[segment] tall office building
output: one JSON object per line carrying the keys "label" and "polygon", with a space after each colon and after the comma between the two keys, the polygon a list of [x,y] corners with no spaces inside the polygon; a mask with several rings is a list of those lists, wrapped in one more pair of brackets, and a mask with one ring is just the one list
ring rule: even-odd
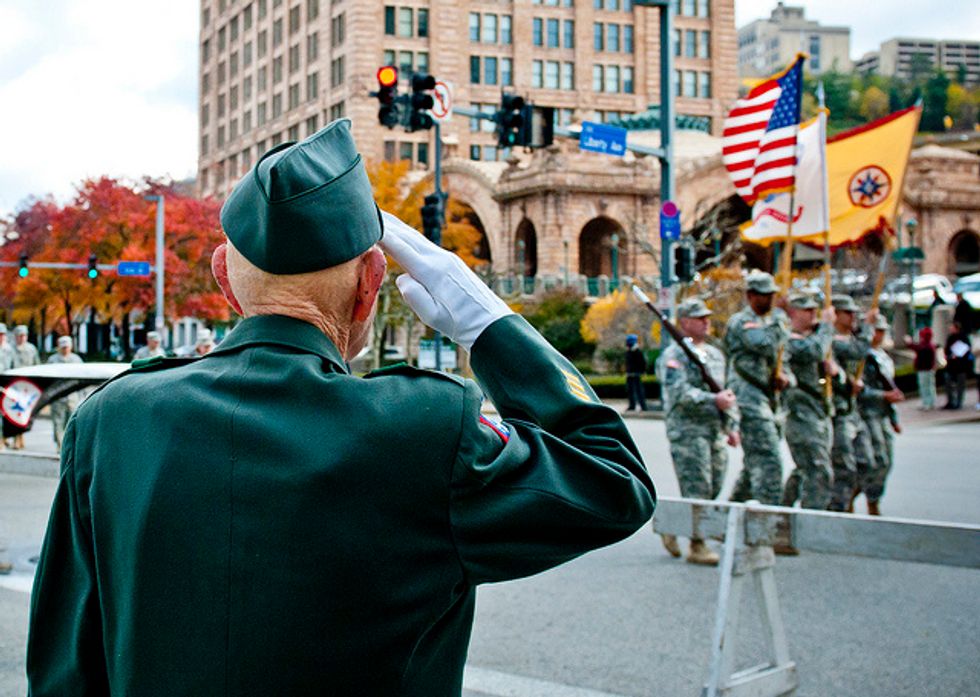
{"label": "tall office building", "polygon": [[[634,6],[631,0],[202,0],[200,39],[200,129],[199,186],[201,193],[223,196],[264,151],[283,141],[302,139],[341,115],[351,117],[357,145],[367,159],[408,159],[421,168],[432,162],[432,133],[384,129],[377,120],[378,101],[368,94],[377,88],[376,72],[382,64],[399,66],[402,92],[409,89],[406,79],[412,71],[427,72],[453,85],[455,103],[494,112],[502,90],[519,92],[537,105],[554,107],[560,124],[589,120],[612,121],[659,103],[659,14],[656,9]],[[675,110],[716,134],[737,90],[734,0],[674,0]],[[455,117],[444,125],[443,138],[458,156],[479,160],[504,159],[506,153],[498,152],[492,123]]]}
{"label": "tall office building", "polygon": [[947,72],[952,79],[958,79],[961,71],[966,85],[980,85],[980,41],[919,39],[911,38],[894,38],[880,44],[879,50],[867,53],[856,62],[856,70],[863,74],[874,74],[910,79],[916,70],[932,71],[939,65]]}
{"label": "tall office building", "polygon": [[806,69],[814,75],[833,69],[842,72],[850,72],[852,65],[850,56],[850,31],[849,27],[825,26],[814,20],[806,20],[804,6],[788,6],[779,1],[768,19],[756,20],[738,29],[738,63],[739,75],[743,77],[763,77],[775,73],[790,63],[799,52],[806,53],[808,57]]}

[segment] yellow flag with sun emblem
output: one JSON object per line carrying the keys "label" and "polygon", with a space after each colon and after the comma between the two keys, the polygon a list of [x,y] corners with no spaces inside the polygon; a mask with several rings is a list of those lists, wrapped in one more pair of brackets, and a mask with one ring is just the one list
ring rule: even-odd
{"label": "yellow flag with sun emblem", "polygon": [[830,245],[837,246],[854,242],[870,232],[892,232],[913,139],[918,126],[921,107],[914,106],[865,125],[840,133],[828,139],[826,151],[830,205]]}

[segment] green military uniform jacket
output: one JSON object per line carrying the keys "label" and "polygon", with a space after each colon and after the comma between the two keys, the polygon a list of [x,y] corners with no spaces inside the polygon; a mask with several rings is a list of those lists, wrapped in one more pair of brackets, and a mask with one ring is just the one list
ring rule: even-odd
{"label": "green military uniform jacket", "polygon": [[[741,311],[731,316],[726,326],[724,348],[729,362],[728,381],[727,386],[735,393],[741,414],[773,419],[776,396],[771,383],[779,349],[789,335],[786,313],[777,307],[765,316],[759,316],[748,306]],[[784,374],[790,378],[790,373],[784,367]]]}
{"label": "green military uniform jacket", "polygon": [[789,418],[795,418],[802,422],[827,418],[832,414],[832,401],[825,397],[822,367],[833,339],[833,326],[827,323],[820,323],[816,330],[807,335],[791,333],[786,347],[786,359],[796,383],[785,390],[785,402]]}
{"label": "green military uniform jacket", "polygon": [[486,329],[472,348],[472,369],[506,421],[498,426],[480,418],[481,391],[475,382],[405,367],[378,371],[366,379],[351,376],[335,346],[312,325],[280,315],[247,318],[209,356],[191,361],[157,359],[163,370],[137,369],[107,384],[81,406],[68,427],[62,458],[62,470],[32,596],[27,666],[31,695],[209,696],[402,695],[433,697],[459,695],[478,584],[534,574],[631,534],[652,517],[655,490],[620,416],[600,403],[577,371],[517,315],[501,319]]}
{"label": "green military uniform jacket", "polygon": [[857,334],[847,335],[838,334],[833,337],[832,348],[834,358],[841,369],[833,383],[833,405],[835,417],[842,417],[852,414],[855,405],[851,381],[861,360],[866,354],[870,347],[870,341],[867,328],[863,326]]}
{"label": "green military uniform jacket", "polygon": [[[657,375],[662,385],[666,427],[670,440],[681,439],[692,433],[713,436],[724,430],[738,431],[739,414],[738,407],[734,405],[722,415],[716,405],[715,394],[709,390],[698,367],[675,341],[661,355],[657,364]],[[725,384],[726,361],[723,352],[705,341],[699,346],[688,344],[699,356],[711,375],[720,386]]]}
{"label": "green military uniform jacket", "polygon": [[893,404],[888,402],[884,397],[890,388],[890,383],[894,382],[895,373],[894,362],[885,350],[880,348],[869,348],[867,355],[867,360],[863,377],[864,387],[857,397],[857,404],[862,418],[882,418],[887,417],[897,420],[897,413]]}

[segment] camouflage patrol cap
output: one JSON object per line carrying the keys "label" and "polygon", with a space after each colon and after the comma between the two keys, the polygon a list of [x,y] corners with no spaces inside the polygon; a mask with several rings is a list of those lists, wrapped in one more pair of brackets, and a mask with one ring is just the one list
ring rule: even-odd
{"label": "camouflage patrol cap", "polygon": [[801,292],[791,293],[788,299],[789,306],[793,308],[805,310],[816,309],[820,306],[811,294]]}
{"label": "camouflage patrol cap", "polygon": [[8,330],[6,324],[1,322],[0,323],[0,334],[6,334]]}
{"label": "camouflage patrol cap", "polygon": [[834,294],[832,297],[832,304],[835,310],[849,312],[859,312],[860,308],[850,295],[842,294]]}
{"label": "camouflage patrol cap", "polygon": [[146,337],[149,342],[151,340],[156,341],[161,341],[161,336],[159,332],[155,331],[148,332]]}
{"label": "camouflage patrol cap", "polygon": [[382,223],[363,161],[351,136],[349,119],[339,119],[299,143],[285,143],[267,152],[236,186],[221,209],[221,224],[228,238],[237,250],[256,267],[273,274],[296,274],[316,271],[342,264],[364,253],[382,237]]}
{"label": "camouflage patrol cap", "polygon": [[28,327],[22,324],[16,326],[14,330],[14,335],[28,335]]}
{"label": "camouflage patrol cap", "polygon": [[886,317],[879,313],[875,321],[874,326],[874,330],[882,330],[887,331],[890,325]]}
{"label": "camouflage patrol cap", "polygon": [[709,316],[713,313],[705,304],[701,299],[695,298],[684,300],[677,308],[677,314],[678,318],[701,318]]}
{"label": "camouflage patrol cap", "polygon": [[777,292],[778,288],[771,274],[757,270],[753,270],[747,275],[746,283],[748,291],[760,294],[771,294]]}

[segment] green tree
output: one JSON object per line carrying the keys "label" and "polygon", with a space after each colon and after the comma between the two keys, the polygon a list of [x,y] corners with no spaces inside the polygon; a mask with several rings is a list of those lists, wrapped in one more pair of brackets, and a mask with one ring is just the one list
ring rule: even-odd
{"label": "green tree", "polygon": [[947,113],[947,93],[950,83],[949,78],[942,69],[936,69],[926,83],[923,96],[923,109],[920,130],[927,132],[939,132],[946,130],[943,121]]}

